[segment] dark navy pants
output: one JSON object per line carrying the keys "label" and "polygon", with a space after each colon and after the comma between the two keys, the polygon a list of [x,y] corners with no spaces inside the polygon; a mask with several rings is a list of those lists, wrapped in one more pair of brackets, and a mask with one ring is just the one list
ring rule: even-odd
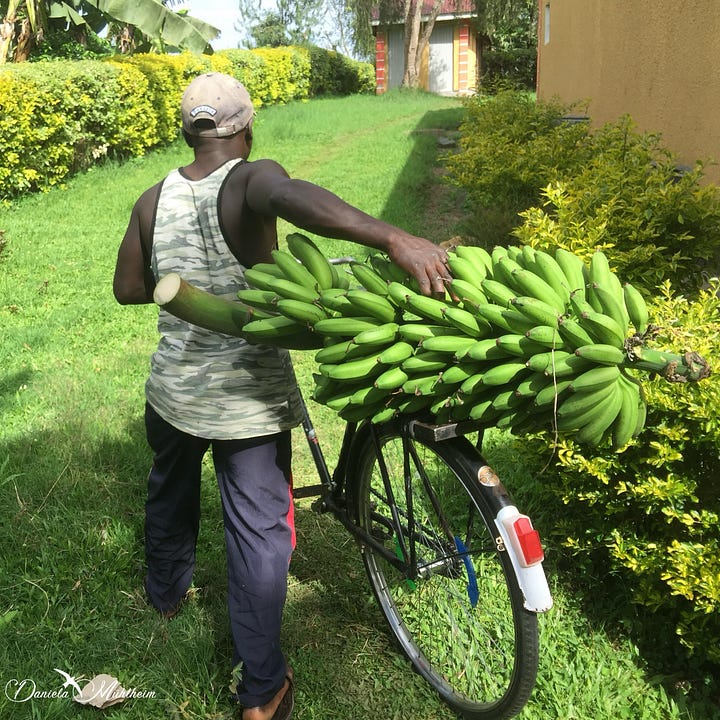
{"label": "dark navy pants", "polygon": [[148,570],[146,588],[153,605],[162,612],[178,606],[191,584],[200,519],[200,493],[201,461],[210,447],[222,500],[228,572],[228,607],[235,652],[233,666],[242,661],[242,676],[237,698],[243,706],[250,707],[267,703],[283,685],[287,669],[280,645],[280,626],[286,597],[288,568],[295,541],[291,489],[291,440],[289,431],[262,437],[239,440],[209,440],[186,434],[173,427],[146,404],[145,417],[148,442],[154,453],[153,465],[149,475],[146,508],[145,539]]}

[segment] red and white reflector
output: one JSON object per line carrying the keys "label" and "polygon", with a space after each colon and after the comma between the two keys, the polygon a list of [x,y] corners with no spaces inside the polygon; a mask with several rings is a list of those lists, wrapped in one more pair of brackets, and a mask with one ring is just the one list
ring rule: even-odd
{"label": "red and white reflector", "polygon": [[544,560],[544,554],[538,531],[533,528],[532,523],[529,517],[521,515],[512,524],[513,530],[518,542],[521,559],[524,560],[524,565],[528,567]]}

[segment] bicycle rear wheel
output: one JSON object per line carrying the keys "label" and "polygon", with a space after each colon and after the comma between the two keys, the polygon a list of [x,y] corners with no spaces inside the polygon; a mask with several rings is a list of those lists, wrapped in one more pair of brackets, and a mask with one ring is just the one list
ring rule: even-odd
{"label": "bicycle rear wheel", "polygon": [[366,542],[361,551],[372,588],[392,632],[417,671],[459,715],[468,720],[508,718],[517,714],[527,702],[535,682],[538,660],[538,637],[537,616],[523,608],[523,597],[506,551],[498,547],[493,515],[483,501],[477,481],[478,454],[465,437],[431,443],[405,438],[395,424],[375,427],[381,455],[380,461],[369,425],[361,430],[353,447],[351,486],[357,523],[378,541],[379,547]]}

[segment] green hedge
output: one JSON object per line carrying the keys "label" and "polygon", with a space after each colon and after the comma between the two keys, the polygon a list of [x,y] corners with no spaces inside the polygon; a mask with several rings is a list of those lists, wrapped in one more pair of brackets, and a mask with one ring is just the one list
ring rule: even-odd
{"label": "green hedge", "polygon": [[372,67],[317,48],[285,48],[222,51],[211,56],[188,54],[173,55],[141,54],[128,57],[116,56],[107,60],[53,61],[3,66],[0,70],[0,202],[6,202],[24,193],[46,190],[106,157],[120,158],[143,155],[150,148],[173,142],[179,131],[179,103],[184,88],[193,77],[204,71],[213,70],[233,75],[246,85],[256,107],[299,100],[328,93],[343,94],[374,91],[374,75]]}
{"label": "green hedge", "polygon": [[[594,130],[585,122],[567,122],[577,109],[554,103],[538,103],[523,94],[505,93],[491,99],[470,99],[459,152],[451,161],[452,178],[468,195],[475,225],[466,228],[469,242],[514,242],[551,250],[561,246],[587,259],[596,247],[604,250],[619,277],[639,287],[650,301],[651,322],[659,327],[657,346],[701,353],[715,369],[709,380],[680,386],[658,378],[645,382],[650,409],[645,431],[619,454],[607,446],[591,452],[569,441],[558,445],[552,436],[522,437],[522,453],[533,449],[547,466],[535,489],[552,518],[544,532],[551,547],[564,543],[575,556],[573,564],[616,577],[635,603],[643,606],[656,641],[671,646],[677,638],[696,659],[720,664],[720,372],[720,304],[717,281],[707,282],[719,270],[720,187],[703,182],[702,165],[680,173],[673,156],[658,135],[638,132],[628,117]],[[488,217],[495,221],[502,234],[487,237]],[[504,211],[499,223],[496,208]]]}

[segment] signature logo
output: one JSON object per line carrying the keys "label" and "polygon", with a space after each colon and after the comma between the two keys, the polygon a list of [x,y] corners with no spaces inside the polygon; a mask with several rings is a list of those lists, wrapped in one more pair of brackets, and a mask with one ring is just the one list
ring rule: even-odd
{"label": "signature logo", "polygon": [[80,682],[84,681],[84,677],[76,677],[58,668],[52,669],[62,677],[63,682],[61,687],[49,690],[38,688],[37,683],[32,678],[16,679],[11,679],[6,682],[4,688],[5,698],[14,703],[23,703],[34,700],[53,699],[71,699],[82,704],[89,704],[98,707],[105,707],[132,698],[155,698],[155,691],[145,691],[135,688],[127,689],[122,687],[116,678],[109,675],[98,675],[87,683],[84,688],[80,688]]}

